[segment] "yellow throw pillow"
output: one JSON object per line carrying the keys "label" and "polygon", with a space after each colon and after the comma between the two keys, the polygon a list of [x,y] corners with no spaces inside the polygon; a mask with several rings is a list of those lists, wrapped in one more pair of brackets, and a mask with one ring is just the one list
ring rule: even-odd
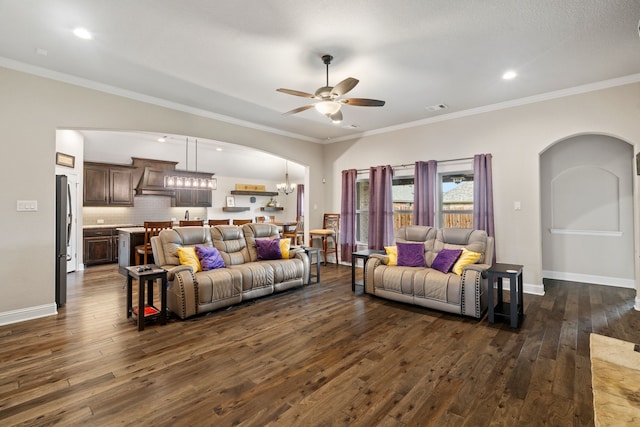
{"label": "yellow throw pillow", "polygon": [[181,265],[188,265],[192,267],[193,272],[203,271],[194,247],[178,247],[178,254]]}
{"label": "yellow throw pillow", "polygon": [[464,266],[473,264],[477,262],[481,258],[482,254],[470,251],[465,248],[463,248],[460,256],[454,265],[451,271],[458,275],[462,275],[462,271]]}
{"label": "yellow throw pillow", "polygon": [[397,261],[398,255],[397,250],[397,246],[385,246],[384,248],[388,257],[388,261],[387,265],[391,266],[393,265],[397,265]]}
{"label": "yellow throw pillow", "polygon": [[291,240],[287,238],[288,239],[280,239],[279,243],[282,256],[283,259],[289,259],[290,255],[290,246]]}

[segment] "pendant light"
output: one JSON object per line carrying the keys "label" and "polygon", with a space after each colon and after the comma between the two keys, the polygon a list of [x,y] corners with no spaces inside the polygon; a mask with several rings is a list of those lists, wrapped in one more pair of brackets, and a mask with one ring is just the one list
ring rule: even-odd
{"label": "pendant light", "polygon": [[[187,174],[183,175],[177,175],[165,176],[164,181],[164,186],[167,188],[182,189],[205,190],[213,190],[217,189],[217,179],[212,177],[196,177],[188,175],[188,150],[189,138],[186,136],[185,145],[185,161]],[[195,173],[198,174],[197,166],[198,144],[198,140],[195,138]]]}
{"label": "pendant light", "polygon": [[277,190],[285,195],[287,195],[295,191],[296,185],[292,183],[289,182],[288,171],[288,162],[289,161],[285,160],[285,182],[276,185]]}

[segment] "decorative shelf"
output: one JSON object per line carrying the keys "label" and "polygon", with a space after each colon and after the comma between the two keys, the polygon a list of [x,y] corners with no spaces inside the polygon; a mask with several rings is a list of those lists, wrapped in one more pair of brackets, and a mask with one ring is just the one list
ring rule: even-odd
{"label": "decorative shelf", "polygon": [[237,212],[248,211],[251,209],[248,207],[222,207],[222,210],[225,212]]}
{"label": "decorative shelf", "polygon": [[248,191],[232,190],[230,193],[233,195],[239,195],[258,196],[277,196],[279,192],[259,191]]}
{"label": "decorative shelf", "polygon": [[261,207],[260,210],[263,211],[283,211],[284,209],[284,207]]}

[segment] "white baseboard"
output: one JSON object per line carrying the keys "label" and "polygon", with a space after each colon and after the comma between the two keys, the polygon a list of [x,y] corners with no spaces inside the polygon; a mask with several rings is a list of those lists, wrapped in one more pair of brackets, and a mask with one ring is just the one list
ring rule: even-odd
{"label": "white baseboard", "polygon": [[545,295],[544,285],[540,284],[530,284],[524,283],[523,286],[523,292],[529,294],[537,295],[541,296]]}
{"label": "white baseboard", "polygon": [[[545,295],[544,285],[540,284],[539,285],[533,284],[523,283],[523,293],[542,296]],[[509,278],[503,278],[503,290],[510,290],[510,282]],[[494,283],[494,288],[497,288],[497,283]]]}
{"label": "white baseboard", "polygon": [[635,280],[615,277],[609,277],[575,273],[561,272],[542,270],[542,277],[551,279],[577,282],[610,286],[634,289],[635,287]]}
{"label": "white baseboard", "polygon": [[57,307],[55,303],[32,307],[0,313],[0,325],[6,325],[25,321],[58,314],[57,313]]}

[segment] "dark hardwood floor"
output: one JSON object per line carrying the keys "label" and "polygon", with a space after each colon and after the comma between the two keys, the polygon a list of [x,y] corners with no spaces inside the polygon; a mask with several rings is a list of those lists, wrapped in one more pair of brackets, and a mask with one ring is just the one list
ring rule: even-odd
{"label": "dark hardwood floor", "polygon": [[545,297],[525,295],[525,318],[522,328],[513,331],[507,324],[495,324],[396,303],[351,291],[349,267],[322,266],[322,282],[185,321],[172,319],[166,326],[150,325],[139,333],[131,320],[126,319],[124,281],[114,266],[100,266],[69,275],[68,305],[56,316],[0,327],[0,425],[39,425],[258,426],[460,426],[593,425],[593,414],[588,336],[592,332],[640,343],[640,312],[633,311],[634,290],[554,281],[547,282]]}

